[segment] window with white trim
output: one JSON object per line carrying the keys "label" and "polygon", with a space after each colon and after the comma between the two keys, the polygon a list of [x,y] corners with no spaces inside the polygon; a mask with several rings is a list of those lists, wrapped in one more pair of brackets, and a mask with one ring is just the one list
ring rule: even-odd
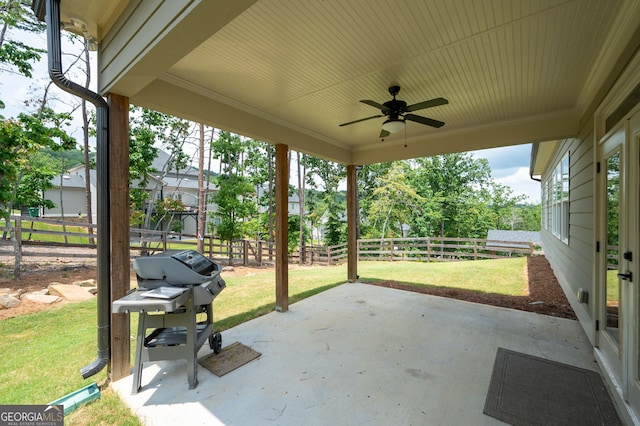
{"label": "window with white trim", "polygon": [[566,153],[556,167],[553,173],[543,184],[543,205],[543,210],[545,213],[543,216],[543,227],[552,232],[552,234],[562,241],[568,244],[569,238],[569,161],[569,153]]}

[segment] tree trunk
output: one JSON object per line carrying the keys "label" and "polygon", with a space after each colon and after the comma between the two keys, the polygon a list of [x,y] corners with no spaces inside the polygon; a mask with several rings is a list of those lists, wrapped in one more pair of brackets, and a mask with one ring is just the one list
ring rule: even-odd
{"label": "tree trunk", "polygon": [[[211,166],[213,150],[212,147],[214,140],[215,130],[213,127],[211,130],[211,138],[209,142],[208,160],[207,171],[206,193],[208,197],[210,189],[211,177]],[[205,210],[205,224],[204,235],[206,235],[206,216],[207,212]],[[213,257],[213,249],[210,245],[211,251],[210,256]],[[205,209],[209,206],[206,204]],[[211,238],[210,243],[213,242]]]}
{"label": "tree trunk", "polygon": [[[269,242],[274,242],[274,211],[273,207],[274,199],[273,195],[274,193],[274,181],[273,158],[273,147],[269,144],[268,151],[268,170],[269,178],[268,183],[269,193],[268,216],[268,238]],[[271,254],[270,259],[271,261]]]}
{"label": "tree trunk", "polygon": [[198,212],[197,219],[198,223],[197,228],[197,250],[200,254],[204,252],[205,219],[205,194],[203,181],[204,165],[204,126],[201,122],[199,125],[199,151],[198,166],[199,170],[198,173]]}
{"label": "tree trunk", "polygon": [[[87,110],[87,102],[83,99],[81,103],[81,107],[83,123],[84,160],[85,184],[85,197],[86,201],[87,223],[89,225],[93,224],[92,200],[91,193],[90,165],[89,146],[89,122]],[[90,81],[90,60],[87,39],[84,42],[84,52],[86,68],[86,73],[85,88],[89,89]],[[93,236],[93,228],[89,226],[87,228],[89,234]],[[89,244],[95,244],[93,237],[90,237]]]}
{"label": "tree trunk", "polygon": [[[301,152],[297,152],[298,174],[298,183],[299,205],[299,255],[299,263],[302,264],[304,263],[306,256],[305,234],[304,231],[304,203],[305,181],[306,167],[303,168],[303,172],[301,174],[300,153]],[[305,160],[306,162],[306,155]]]}

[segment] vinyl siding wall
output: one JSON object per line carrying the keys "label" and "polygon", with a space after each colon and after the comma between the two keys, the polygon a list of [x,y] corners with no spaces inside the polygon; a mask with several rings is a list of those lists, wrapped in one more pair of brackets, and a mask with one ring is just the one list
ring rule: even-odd
{"label": "vinyl siding wall", "polygon": [[[61,204],[59,187],[44,192],[44,198],[53,201],[56,205],[56,207],[52,209],[44,209],[44,217],[62,217],[62,213],[64,210],[64,216],[69,217],[76,217],[80,212],[83,216],[87,216],[86,197],[84,188],[64,188],[63,194],[62,205]],[[94,197],[95,189],[92,187],[92,200]],[[95,214],[95,204],[93,207]]]}
{"label": "vinyl siding wall", "polygon": [[[579,137],[561,141],[553,159],[542,178],[543,183],[552,176],[556,166],[569,151],[569,241],[565,243],[551,233],[551,229],[542,229],[541,234],[545,253],[556,276],[592,344],[595,336],[593,306],[595,292],[593,274],[594,254],[594,170],[593,131],[587,128]],[[582,304],[577,301],[577,293],[580,288],[588,291],[591,297],[588,304]]]}

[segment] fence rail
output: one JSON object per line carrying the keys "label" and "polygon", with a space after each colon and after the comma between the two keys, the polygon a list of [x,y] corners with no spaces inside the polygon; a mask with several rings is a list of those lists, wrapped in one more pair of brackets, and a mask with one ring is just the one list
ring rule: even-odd
{"label": "fence rail", "polygon": [[[357,249],[358,260],[409,261],[447,261],[490,259],[533,255],[535,247],[532,243],[479,239],[423,237],[421,238],[359,239]],[[40,257],[48,254],[29,248],[42,246],[61,248],[83,248],[96,249],[96,226],[80,222],[67,222],[54,219],[36,218],[25,216],[12,216],[12,228],[7,227],[4,222],[0,222],[0,254],[14,253],[17,245],[22,257]],[[204,255],[223,263],[249,265],[272,263],[275,258],[275,243],[263,241],[243,240],[223,242],[215,236],[203,236]],[[130,248],[134,256],[152,254],[169,250],[197,249],[198,239],[196,235],[132,228],[130,232]],[[303,249],[289,254],[290,263],[321,264],[336,264],[346,261],[348,250],[346,243],[333,246],[307,245]],[[69,249],[68,253],[56,252],[57,257],[95,257],[95,252],[91,254],[78,254]]]}

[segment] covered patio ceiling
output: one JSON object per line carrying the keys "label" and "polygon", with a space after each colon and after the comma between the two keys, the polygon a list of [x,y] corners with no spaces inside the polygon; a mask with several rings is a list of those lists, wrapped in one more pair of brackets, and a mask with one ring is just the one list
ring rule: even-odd
{"label": "covered patio ceiling", "polygon": [[[132,103],[272,143],[345,164],[357,165],[556,139],[577,135],[582,121],[599,101],[599,89],[611,84],[610,75],[621,63],[625,47],[632,43],[640,16],[640,6],[636,0],[427,1],[341,0],[224,0],[217,1],[61,0],[61,21],[86,23],[86,31],[99,43],[99,92],[125,95]],[[447,123],[439,129],[409,121],[405,129],[381,140],[379,136],[384,116],[340,128],[339,124],[379,114],[377,108],[358,102],[366,98],[381,104],[391,98],[387,87],[400,85],[399,98],[411,104],[443,96],[450,104],[412,112]]]}

